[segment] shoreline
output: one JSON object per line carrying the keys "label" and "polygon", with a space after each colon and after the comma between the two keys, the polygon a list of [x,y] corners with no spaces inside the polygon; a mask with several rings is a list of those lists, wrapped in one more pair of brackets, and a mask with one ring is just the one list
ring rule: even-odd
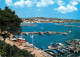
{"label": "shoreline", "polygon": [[[42,23],[57,23],[55,22],[39,22]],[[80,22],[64,22],[67,23],[80,23]],[[28,24],[32,24],[34,23],[37,24],[35,22],[31,23]],[[24,23],[29,23],[27,22],[21,22]]]}
{"label": "shoreline", "polygon": [[[21,43],[10,40],[8,39],[10,38],[6,38],[5,42],[8,44],[12,45],[11,46],[15,45],[17,47],[22,50],[23,49],[29,51],[27,52],[32,52],[30,53],[34,55],[35,53],[35,57],[46,57],[49,56],[47,57],[51,57],[51,56],[43,51],[38,48],[34,46],[34,48],[32,48],[32,44],[27,43],[29,42]],[[2,38],[0,39],[1,41],[4,41],[2,39],[4,38]],[[23,46],[27,45],[26,46],[26,47]],[[44,56],[43,54],[44,52]],[[46,55],[47,54],[47,56]]]}

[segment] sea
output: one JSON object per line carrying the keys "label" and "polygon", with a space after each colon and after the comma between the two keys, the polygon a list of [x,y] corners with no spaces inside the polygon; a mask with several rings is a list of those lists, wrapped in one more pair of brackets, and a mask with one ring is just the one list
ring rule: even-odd
{"label": "sea", "polygon": [[[33,43],[37,48],[41,49],[42,47],[46,47],[47,48],[52,43],[56,44],[56,43],[61,43],[64,44],[66,46],[68,45],[64,42],[68,40],[72,40],[72,39],[80,39],[80,27],[79,26],[80,26],[80,23],[21,23],[26,25],[32,24],[33,25],[33,24],[38,26],[21,26],[22,27],[22,32],[46,32],[46,31],[54,31],[54,32],[66,32],[67,33],[67,35],[62,35],[62,34],[46,35],[46,34],[43,34],[43,35],[38,35],[38,34],[29,34],[29,35],[25,35],[25,34],[22,35],[23,38],[25,38],[26,41],[32,44],[32,38],[31,37],[33,35]],[[80,53],[79,54],[75,54],[75,55],[74,54],[71,54],[71,57],[80,57]],[[65,25],[72,25],[72,26],[65,26]],[[62,55],[62,57],[68,57],[64,55],[64,56]],[[72,31],[71,33],[69,31]],[[61,25],[60,24],[61,24]],[[74,56],[73,56],[74,55]],[[58,56],[59,57],[59,56]],[[61,57],[61,56],[60,57]]]}

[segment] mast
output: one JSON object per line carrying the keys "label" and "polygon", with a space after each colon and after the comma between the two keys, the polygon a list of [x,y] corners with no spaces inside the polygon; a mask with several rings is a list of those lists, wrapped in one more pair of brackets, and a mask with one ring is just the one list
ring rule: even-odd
{"label": "mast", "polygon": [[32,40],[32,46],[34,49],[34,45],[33,42],[34,44],[34,39],[33,35],[31,36]]}
{"label": "mast", "polygon": [[[69,26],[68,37],[68,41],[70,37],[71,41],[72,39],[72,29],[71,31],[72,26]],[[68,25],[71,25],[71,21],[70,24]],[[69,19],[69,21],[70,21],[70,20]],[[70,35],[70,36],[69,37],[69,35]]]}

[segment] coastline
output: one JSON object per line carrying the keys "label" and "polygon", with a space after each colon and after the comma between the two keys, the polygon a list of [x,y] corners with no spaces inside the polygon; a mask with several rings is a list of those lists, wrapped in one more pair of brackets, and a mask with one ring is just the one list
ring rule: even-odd
{"label": "coastline", "polygon": [[[27,42],[20,44],[19,42],[15,42],[11,40],[8,39],[10,38],[6,38],[5,42],[8,44],[12,45],[11,46],[15,45],[17,47],[22,50],[22,49],[27,50],[29,51],[27,52],[32,52],[30,53],[34,55],[35,53],[35,57],[39,57],[37,56],[41,57],[45,57],[45,56],[48,57],[46,56],[50,57],[52,57],[50,55],[41,50],[36,47],[32,48],[32,44],[30,44]],[[0,37],[1,42],[2,41],[4,41],[2,40],[3,38]],[[28,46],[24,47],[24,44]],[[44,55],[43,54],[44,52]],[[48,55],[46,55],[46,54],[47,54]]]}

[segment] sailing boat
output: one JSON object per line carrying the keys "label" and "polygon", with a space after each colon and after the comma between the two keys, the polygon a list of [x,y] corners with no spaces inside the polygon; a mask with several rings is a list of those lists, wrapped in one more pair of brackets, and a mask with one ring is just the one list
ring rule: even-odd
{"label": "sailing boat", "polygon": [[72,44],[70,39],[69,41],[70,36],[69,38],[69,33],[71,33],[70,37],[71,36],[72,37],[71,25],[70,27],[69,25],[68,37],[68,41],[65,42],[70,45],[71,44]]}
{"label": "sailing boat", "polygon": [[[78,39],[72,39],[65,42],[70,45],[74,44],[80,40]],[[71,33],[71,38],[72,36],[72,31],[71,30],[67,32]]]}
{"label": "sailing boat", "polygon": [[32,48],[34,48],[34,44],[33,43],[34,42],[33,39],[34,41],[33,37],[34,39],[33,35],[29,37],[31,37],[32,38]]}
{"label": "sailing boat", "polygon": [[26,39],[22,38],[22,33],[20,37],[20,38],[17,39],[24,40]]}
{"label": "sailing boat", "polygon": [[55,46],[52,42],[50,46],[48,46],[49,49],[53,49],[54,47],[54,50],[56,46]]}

